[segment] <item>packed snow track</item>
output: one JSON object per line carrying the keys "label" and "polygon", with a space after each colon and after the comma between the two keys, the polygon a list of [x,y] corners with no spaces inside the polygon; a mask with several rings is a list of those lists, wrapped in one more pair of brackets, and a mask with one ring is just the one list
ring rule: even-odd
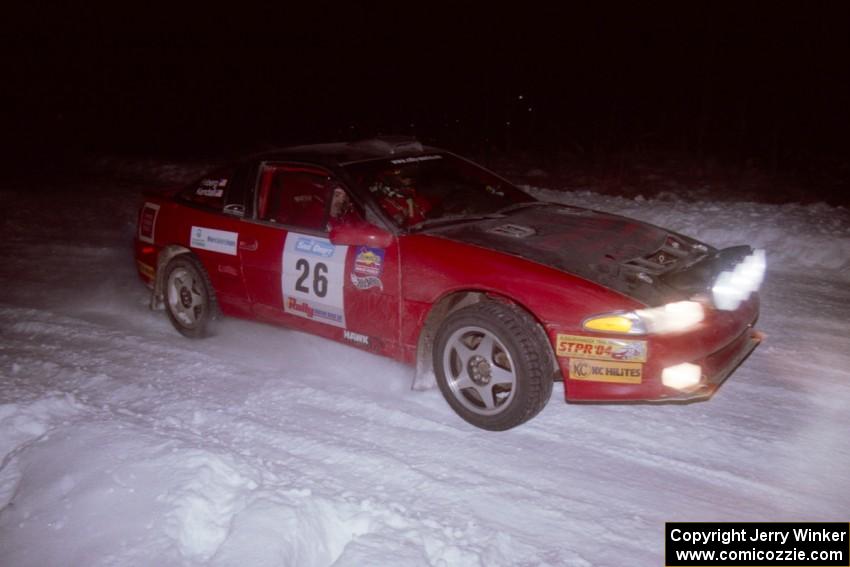
{"label": "packed snow track", "polygon": [[693,201],[685,196],[630,200],[583,191],[567,192],[528,188],[538,197],[634,216],[721,246],[743,243],[767,249],[769,265],[759,325],[768,338],[708,402],[680,405],[564,405],[562,385],[557,384],[547,408],[533,421],[509,432],[491,433],[468,426],[449,409],[436,389],[411,391],[412,368],[345,346],[281,328],[227,318],[218,325],[216,336],[199,342],[180,337],[164,315],[148,310],[148,291],[137,279],[130,245],[142,188],[191,178],[197,169],[183,164],[100,162],[100,173],[10,182],[0,190],[0,287],[0,565],[239,565],[336,566],[661,565],[664,521],[785,520],[847,521],[850,496],[850,211],[823,205]]}

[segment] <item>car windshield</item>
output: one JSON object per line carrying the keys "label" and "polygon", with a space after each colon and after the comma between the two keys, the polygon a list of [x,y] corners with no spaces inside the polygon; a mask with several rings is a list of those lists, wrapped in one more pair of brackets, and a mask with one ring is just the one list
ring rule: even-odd
{"label": "car windshield", "polygon": [[346,169],[356,182],[400,228],[417,229],[455,221],[459,222],[497,214],[504,209],[526,203],[537,203],[533,198],[494,174],[467,161],[448,154],[435,153],[430,155],[362,162],[348,165]]}

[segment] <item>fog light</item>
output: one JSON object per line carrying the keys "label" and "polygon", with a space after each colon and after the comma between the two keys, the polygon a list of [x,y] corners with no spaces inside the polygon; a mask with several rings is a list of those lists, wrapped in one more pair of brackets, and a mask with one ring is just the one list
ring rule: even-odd
{"label": "fog light", "polygon": [[689,388],[698,384],[701,378],[701,370],[700,366],[689,363],[683,363],[678,365],[666,368],[662,371],[662,382],[665,386],[681,390]]}

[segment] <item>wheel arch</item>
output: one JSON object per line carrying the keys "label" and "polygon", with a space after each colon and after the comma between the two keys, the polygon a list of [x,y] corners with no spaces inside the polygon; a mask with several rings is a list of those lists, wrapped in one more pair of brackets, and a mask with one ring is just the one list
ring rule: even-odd
{"label": "wheel arch", "polygon": [[428,312],[422,325],[418,336],[416,353],[415,374],[413,384],[413,389],[426,389],[432,387],[435,383],[433,363],[433,353],[434,341],[438,329],[445,319],[453,312],[470,305],[484,301],[495,301],[512,306],[525,312],[536,322],[540,336],[544,341],[552,362],[553,380],[558,381],[562,378],[555,354],[543,324],[535,314],[524,305],[509,297],[489,291],[476,289],[448,291],[434,303]]}

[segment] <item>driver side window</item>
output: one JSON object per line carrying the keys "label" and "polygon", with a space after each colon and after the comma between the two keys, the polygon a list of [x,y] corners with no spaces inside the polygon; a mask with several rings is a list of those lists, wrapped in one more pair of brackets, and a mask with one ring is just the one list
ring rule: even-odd
{"label": "driver side window", "polygon": [[258,216],[259,220],[315,231],[326,231],[328,215],[333,195],[333,187],[327,174],[319,170],[303,167],[267,166],[263,169],[258,206]]}

